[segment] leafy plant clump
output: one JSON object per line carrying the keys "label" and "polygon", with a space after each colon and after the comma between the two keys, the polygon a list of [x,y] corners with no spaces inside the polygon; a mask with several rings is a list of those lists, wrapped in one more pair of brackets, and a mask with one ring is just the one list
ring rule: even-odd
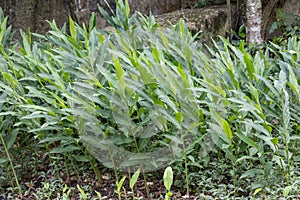
{"label": "leafy plant clump", "polygon": [[276,13],[277,15],[277,21],[276,21],[271,25],[270,30],[270,34],[275,34],[275,36],[273,39],[273,43],[275,43],[282,46],[285,46],[287,42],[287,39],[293,36],[296,37],[300,38],[300,26],[299,28],[300,21],[300,17],[296,15],[290,13],[286,13],[279,9]]}
{"label": "leafy plant clump", "polygon": [[[167,191],[161,191],[162,198],[176,197],[176,189],[180,194],[195,195],[205,198],[260,197],[287,197],[294,198],[299,192],[299,172],[300,94],[299,78],[300,74],[300,43],[297,37],[288,38],[286,46],[268,45],[265,51],[257,51],[249,53],[242,40],[237,48],[221,37],[222,45],[216,43],[214,50],[207,47],[209,54],[203,53],[202,46],[188,31],[183,20],[170,28],[160,27],[153,16],[147,16],[137,13],[131,16],[128,2],[119,0],[114,17],[110,17],[103,9],[98,8],[112,26],[115,32],[95,29],[96,16],[92,14],[88,27],[78,25],[70,18],[68,27],[58,28],[54,22],[50,22],[51,30],[45,35],[28,32],[21,32],[22,40],[13,43],[11,29],[6,27],[6,19],[1,14],[0,45],[0,73],[0,120],[1,142],[4,154],[0,154],[1,193],[19,196],[24,195],[22,189],[30,184],[22,179],[32,179],[41,176],[41,169],[46,166],[51,175],[63,178],[68,183],[74,175],[79,180],[86,169],[91,169],[100,185],[103,177],[101,171],[105,170],[104,166],[115,170],[116,193],[112,198],[121,198],[127,193],[123,186],[127,184],[124,174],[119,178],[122,171],[128,174],[130,197],[139,198],[134,192],[140,171],[144,177],[145,196],[154,197],[148,186],[149,175],[153,177],[153,171],[169,165],[165,172],[164,183]],[[69,196],[71,188],[76,189],[84,199],[88,197],[80,184],[73,187],[66,185],[62,196]],[[56,198],[59,192],[52,192],[49,184],[45,183],[43,190],[48,194],[39,194],[48,198]],[[101,198],[101,194],[94,189],[96,197]]]}

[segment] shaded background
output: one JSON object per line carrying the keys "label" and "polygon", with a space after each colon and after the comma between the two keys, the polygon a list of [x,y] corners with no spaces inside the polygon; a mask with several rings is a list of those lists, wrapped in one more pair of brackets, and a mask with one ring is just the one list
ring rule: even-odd
{"label": "shaded background", "polygon": [[[8,24],[13,26],[14,31],[20,29],[26,31],[29,26],[31,31],[31,32],[44,33],[50,28],[46,20],[50,21],[54,19],[59,27],[63,26],[63,24],[68,22],[68,16],[71,16],[77,23],[87,23],[91,13],[98,11],[97,4],[101,5],[105,10],[109,11],[104,1],[105,0],[0,0],[0,6],[4,10],[4,14],[9,17]],[[205,2],[205,6],[226,4],[226,0],[204,0],[206,1],[198,0],[129,0],[132,12],[137,10],[143,13],[147,14],[151,11],[154,15],[160,15],[165,13],[169,13],[174,11],[188,8],[188,9],[192,8],[200,2]],[[300,0],[262,0],[263,6],[263,17],[264,25],[263,29],[266,30],[272,22],[276,21],[275,12],[276,8],[283,8],[284,11],[300,15]],[[104,19],[103,19],[98,12],[97,16],[97,27],[102,28],[107,25]],[[107,0],[112,8],[115,9],[115,0]],[[231,0],[232,4],[236,4],[236,0]],[[239,0],[241,7],[244,0]],[[264,36],[267,37],[266,31]],[[19,37],[18,32],[16,37]]]}

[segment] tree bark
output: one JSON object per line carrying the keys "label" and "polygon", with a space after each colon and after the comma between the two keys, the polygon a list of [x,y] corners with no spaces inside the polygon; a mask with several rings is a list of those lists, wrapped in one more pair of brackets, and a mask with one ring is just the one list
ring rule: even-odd
{"label": "tree bark", "polygon": [[[14,30],[23,29],[21,30],[26,31],[29,26],[31,31],[31,32],[44,33],[50,28],[48,23],[46,20],[50,21],[54,19],[59,27],[62,27],[64,23],[68,21],[68,16],[72,14],[72,10],[70,6],[72,1],[73,0],[0,0],[0,6],[4,11],[5,16],[8,16],[8,25],[12,25]],[[19,31],[15,37],[20,38]]]}
{"label": "tree bark", "polygon": [[261,0],[247,0],[246,5],[246,14],[247,24],[246,29],[247,39],[246,37],[247,42],[252,44],[256,43],[259,44],[263,42],[262,35],[262,5]]}

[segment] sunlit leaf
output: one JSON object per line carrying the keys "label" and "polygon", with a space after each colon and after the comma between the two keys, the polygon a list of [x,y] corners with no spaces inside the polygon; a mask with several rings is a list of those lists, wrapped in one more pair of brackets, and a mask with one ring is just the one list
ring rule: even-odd
{"label": "sunlit leaf", "polygon": [[133,175],[130,180],[130,187],[132,190],[137,181],[140,173],[140,169],[138,169]]}
{"label": "sunlit leaf", "polygon": [[173,183],[173,172],[171,167],[170,166],[166,168],[164,172],[163,178],[164,182],[164,184],[167,190],[170,190]]}

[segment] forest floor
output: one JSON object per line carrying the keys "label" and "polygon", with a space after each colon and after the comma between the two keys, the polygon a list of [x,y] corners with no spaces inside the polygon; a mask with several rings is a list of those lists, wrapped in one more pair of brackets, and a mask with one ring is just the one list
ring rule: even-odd
{"label": "forest floor", "polygon": [[[4,189],[5,194],[0,195],[0,200],[12,199],[23,200],[62,199],[68,199],[72,200],[83,199],[99,199],[97,192],[101,193],[102,199],[113,200],[118,199],[118,196],[115,176],[113,171],[105,170],[101,176],[102,180],[98,181],[92,171],[87,171],[82,175],[75,175],[67,176],[62,172],[60,177],[54,176],[51,169],[44,167],[41,171],[34,174],[29,173],[19,181],[23,191],[23,197],[17,196],[15,195],[18,193],[17,188],[12,188],[9,183]],[[134,187],[134,193],[135,199],[143,199],[147,200],[158,199],[164,199],[166,190],[163,184],[163,170],[160,170],[147,177],[146,184],[148,188],[149,194],[147,195],[145,184],[142,174],[140,174],[139,178]],[[121,190],[121,199],[133,199],[132,191],[129,186],[128,175]],[[188,196],[181,193],[179,188],[172,187],[172,192],[173,194],[172,199],[200,199],[195,195]]]}

